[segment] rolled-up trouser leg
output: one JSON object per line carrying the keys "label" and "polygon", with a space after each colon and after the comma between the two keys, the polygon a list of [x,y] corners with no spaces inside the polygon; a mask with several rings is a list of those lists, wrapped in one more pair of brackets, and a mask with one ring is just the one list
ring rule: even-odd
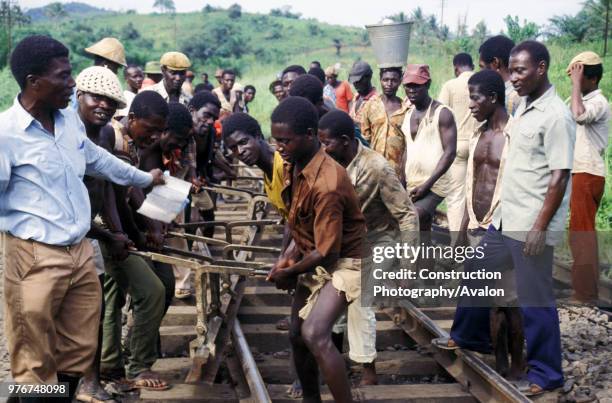
{"label": "rolled-up trouser leg", "polygon": [[361,301],[358,299],[349,304],[347,309],[348,325],[349,359],[359,363],[370,363],[374,361],[376,357],[376,320],[373,308],[361,306]]}

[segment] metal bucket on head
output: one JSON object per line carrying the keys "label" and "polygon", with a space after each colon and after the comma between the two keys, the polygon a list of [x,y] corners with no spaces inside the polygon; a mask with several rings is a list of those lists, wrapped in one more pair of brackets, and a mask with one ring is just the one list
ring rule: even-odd
{"label": "metal bucket on head", "polygon": [[384,24],[365,25],[369,36],[379,68],[402,67],[406,65],[408,53],[412,22],[403,22]]}

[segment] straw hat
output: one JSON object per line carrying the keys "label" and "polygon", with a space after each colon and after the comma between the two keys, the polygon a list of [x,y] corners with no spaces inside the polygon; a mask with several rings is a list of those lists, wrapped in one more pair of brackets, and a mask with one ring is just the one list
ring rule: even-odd
{"label": "straw hat", "polygon": [[85,52],[102,57],[113,62],[121,65],[125,67],[127,66],[124,47],[118,39],[110,37],[106,37],[101,40],[93,45],[89,47],[85,48]]}
{"label": "straw hat", "polygon": [[100,66],[93,66],[85,69],[77,76],[76,81],[77,90],[107,97],[117,102],[117,108],[121,109],[126,107],[126,101],[118,78],[110,69]]}
{"label": "straw hat", "polygon": [[162,74],[161,70],[161,66],[160,62],[156,61],[150,61],[145,64],[144,72],[146,74]]}
{"label": "straw hat", "polygon": [[335,65],[331,65],[333,66],[328,66],[325,70],[325,75],[328,76],[333,76],[331,75],[338,76],[339,74],[339,68]]}
{"label": "straw hat", "polygon": [[168,52],[161,56],[160,64],[172,70],[177,71],[187,70],[191,65],[189,58],[184,54],[180,52]]}

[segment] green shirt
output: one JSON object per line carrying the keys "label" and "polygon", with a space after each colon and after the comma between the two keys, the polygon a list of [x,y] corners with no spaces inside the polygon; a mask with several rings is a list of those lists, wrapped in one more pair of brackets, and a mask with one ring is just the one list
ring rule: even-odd
{"label": "green shirt", "polygon": [[[543,95],[527,106],[526,102],[527,98],[523,97],[516,111],[510,137],[508,153],[502,179],[501,205],[494,214],[493,225],[511,238],[525,242],[525,233],[531,230],[542,207],[553,170],[572,169],[576,127],[569,110],[557,94],[555,88],[551,86]],[[568,183],[562,203],[549,223],[546,244],[555,246],[562,238],[567,216],[571,184]]]}

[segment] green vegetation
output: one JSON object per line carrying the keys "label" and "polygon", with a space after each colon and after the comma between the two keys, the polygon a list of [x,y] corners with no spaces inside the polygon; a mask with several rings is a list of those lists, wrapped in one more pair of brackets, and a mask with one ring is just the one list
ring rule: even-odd
{"label": "green vegetation", "polygon": [[[302,19],[288,7],[272,10],[268,15],[246,13],[236,4],[225,10],[206,5],[201,12],[187,13],[172,12],[171,1],[157,1],[156,7],[166,13],[142,15],[133,12],[119,13],[87,8],[80,14],[78,3],[66,3],[61,10],[56,4],[35,12],[37,22],[28,23],[27,18],[11,26],[13,43],[27,35],[38,33],[49,34],[67,44],[71,50],[71,57],[76,73],[92,63],[83,49],[105,36],[116,36],[123,42],[129,62],[143,64],[149,60],[157,60],[164,52],[178,49],[188,54],[194,63],[193,69],[196,73],[207,71],[211,77],[217,67],[236,69],[239,73],[238,81],[243,85],[252,84],[259,90],[254,102],[249,106],[252,113],[260,122],[264,132],[269,132],[269,116],[277,102],[268,90],[268,85],[287,64],[300,64],[307,66],[313,60],[319,60],[324,67],[338,62],[342,65],[340,77],[346,80],[351,64],[360,59],[375,62],[365,29],[330,25],[311,19]],[[555,17],[551,20],[553,31],[509,15],[505,19],[509,34],[519,40],[546,33],[549,37],[547,44],[553,59],[549,74],[562,99],[570,96],[571,84],[564,70],[573,56],[584,50],[593,50],[601,54],[603,49],[601,13],[597,19],[587,17],[608,0],[590,0],[577,16]],[[479,23],[470,34],[464,24],[459,23],[456,32],[452,34],[448,26],[440,26],[434,16],[425,14],[418,8],[409,14],[401,12],[389,18],[400,21],[413,20],[414,24],[408,62],[430,64],[433,80],[431,94],[438,94],[443,82],[453,77],[451,58],[458,52],[469,52],[477,62],[479,44],[490,34],[484,22]],[[0,108],[5,109],[12,103],[18,89],[8,70],[4,68],[0,72]],[[612,198],[608,179],[604,199],[597,218],[597,226],[601,229],[612,229]],[[604,69],[607,73],[600,85],[606,97],[612,96],[612,59],[604,58]],[[0,68],[4,62],[7,49],[6,24],[2,24],[4,31],[0,30]],[[580,30],[585,24],[577,23],[586,16],[589,20],[588,29]],[[335,42],[341,44],[340,55],[336,54]],[[378,78],[376,73],[373,81],[378,87]],[[612,170],[608,151],[608,167]],[[195,84],[200,81],[197,74]]]}

